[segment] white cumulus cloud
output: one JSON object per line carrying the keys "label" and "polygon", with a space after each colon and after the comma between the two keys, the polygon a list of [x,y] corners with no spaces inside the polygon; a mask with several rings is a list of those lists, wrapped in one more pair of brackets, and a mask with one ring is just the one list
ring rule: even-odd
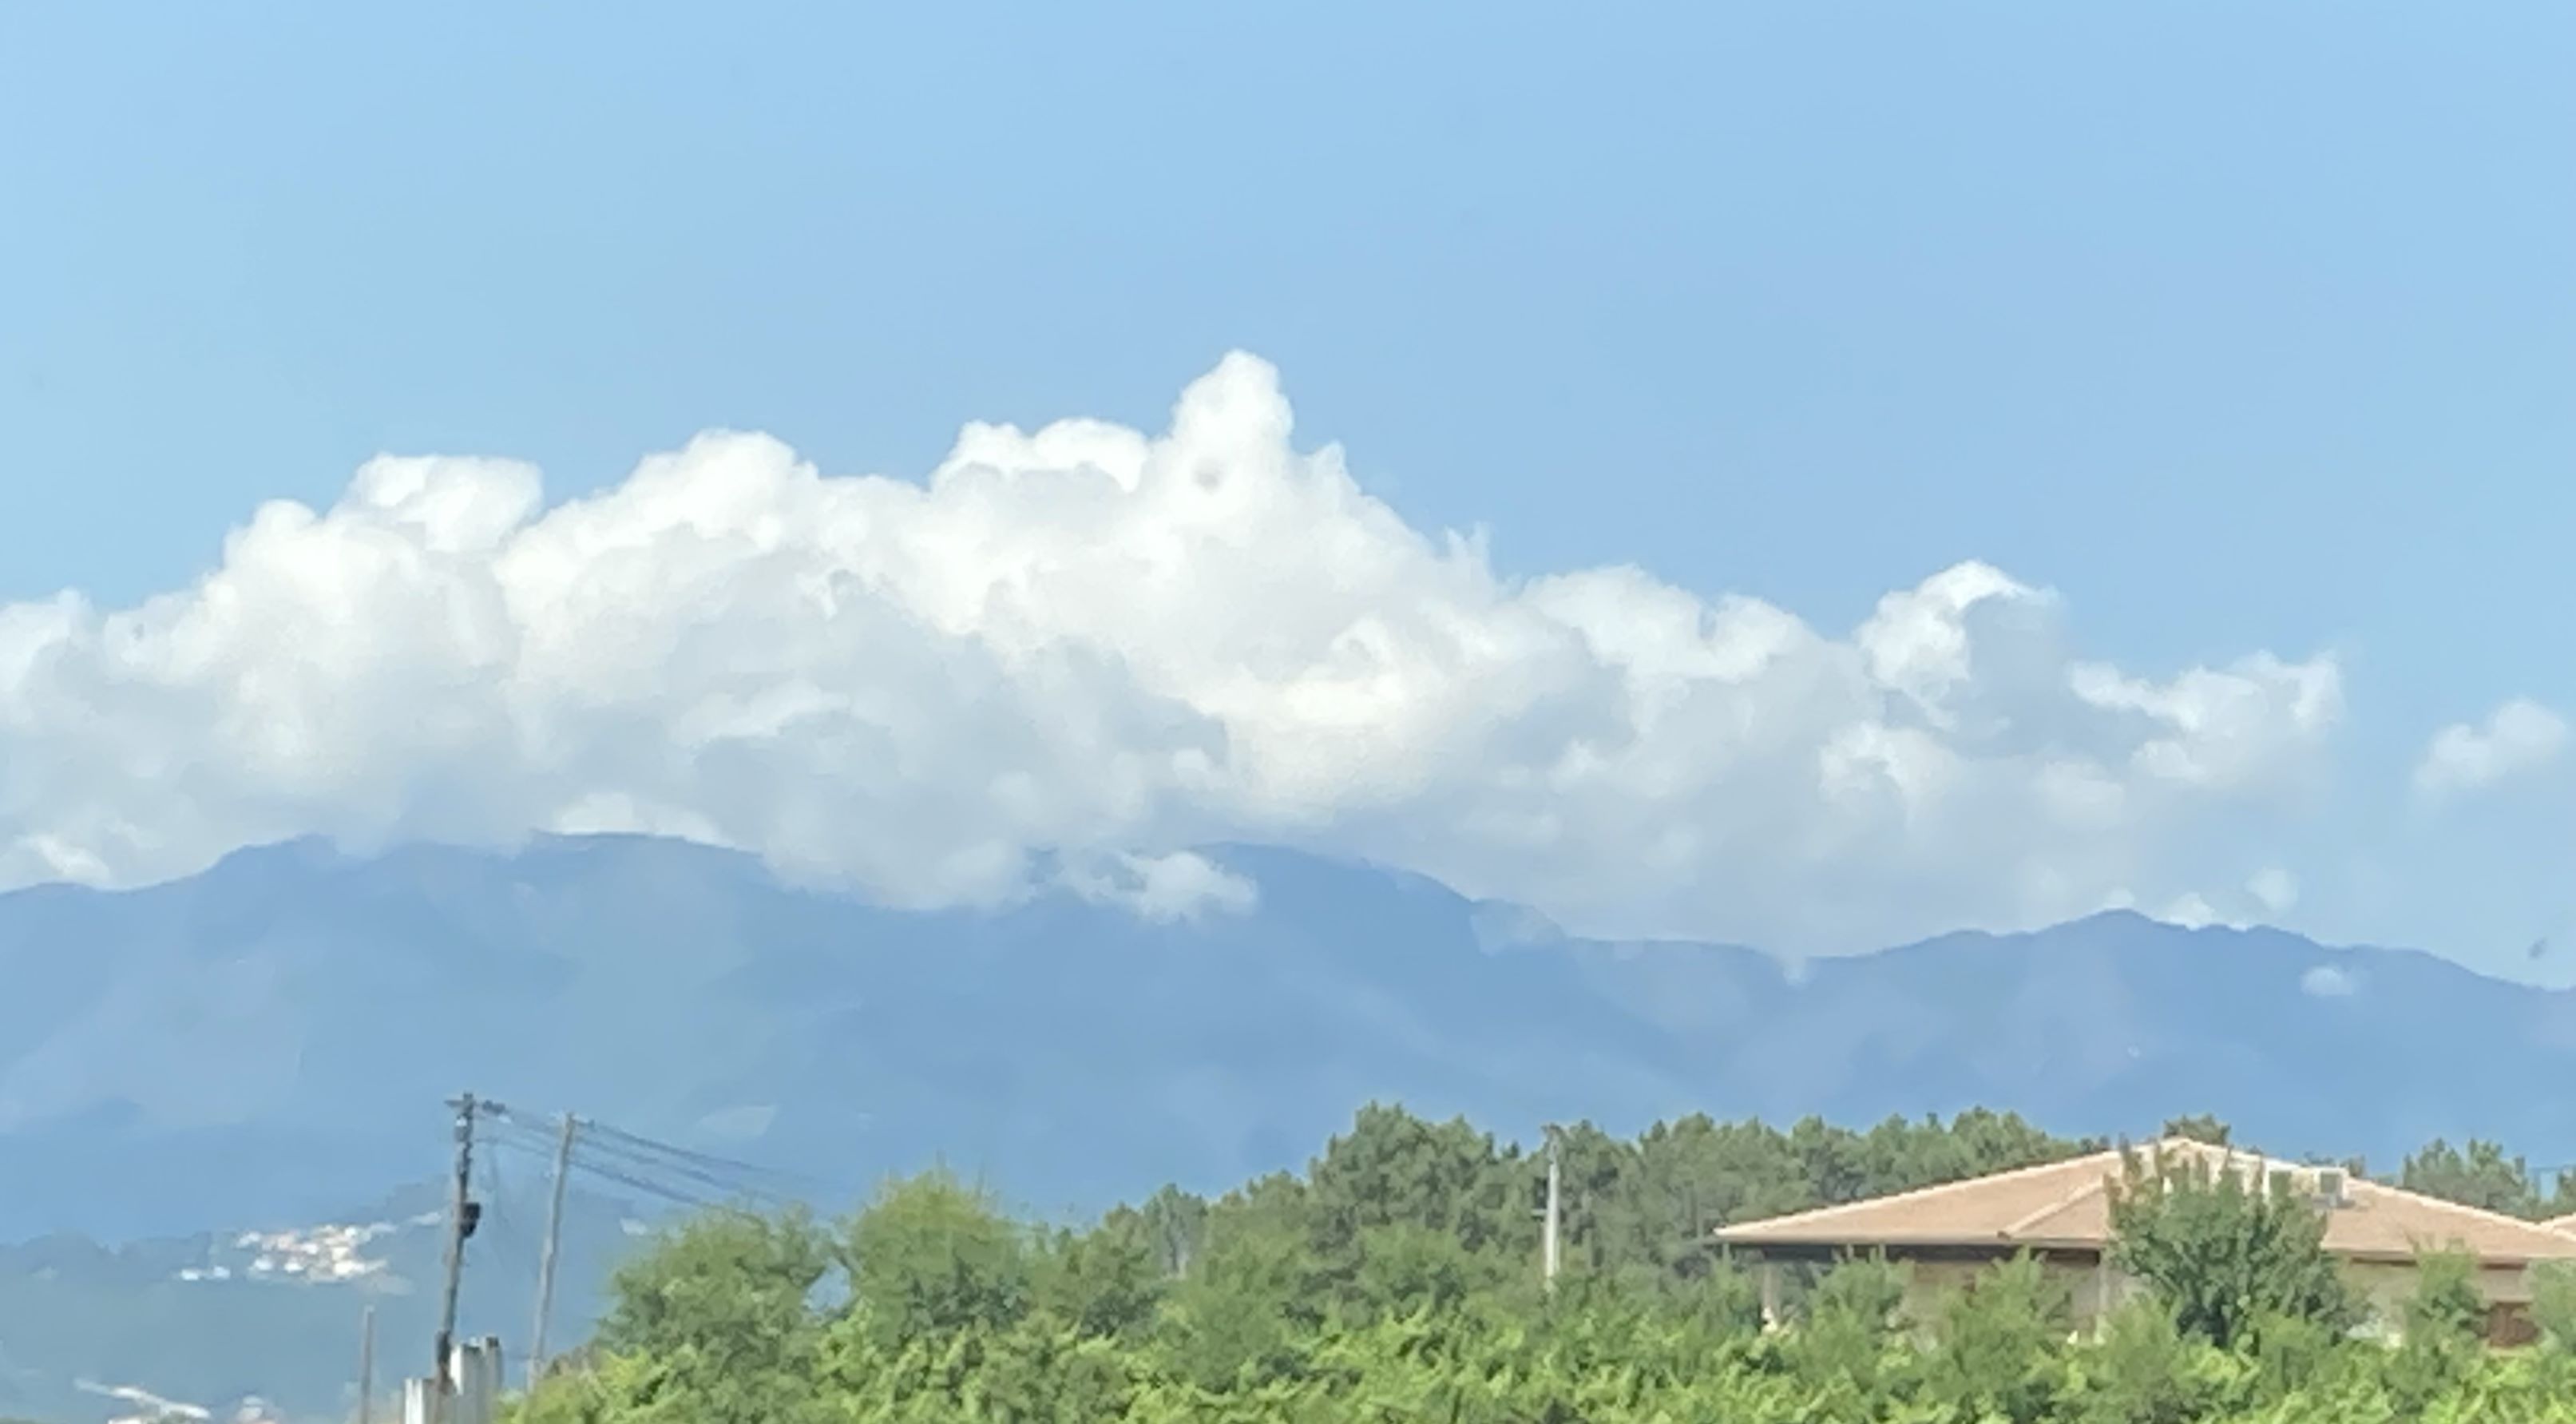
{"label": "white cumulus cloud", "polygon": [[1826,631],[1760,599],[1696,593],[1624,566],[1507,579],[1474,536],[1417,531],[1360,487],[1337,448],[1300,449],[1273,369],[1237,354],[1188,388],[1160,434],[1075,419],[1037,430],[971,425],[927,480],[823,475],[769,436],[715,432],[645,461],[618,487],[548,508],[533,468],[486,458],[377,459],[328,510],[277,503],[254,512],[203,579],[132,608],[100,608],[77,594],[0,608],[0,880],[126,884],[190,872],[239,845],[317,832],[364,844],[414,836],[501,844],[536,830],[634,829],[734,845],[899,905],[948,905],[1006,898],[1068,864],[1074,888],[1166,918],[1247,907],[1249,889],[1189,846],[1259,839],[1377,858],[1540,909],[1578,931],[1715,935],[1799,951],[1857,947],[1967,923],[2010,927],[2083,913],[2124,889],[2170,898],[2190,887],[2167,862],[2252,802],[2293,794],[2341,712],[2336,663],[2255,652],[2225,664],[2152,674],[2076,657],[2058,596],[1975,561],[1889,593],[1856,630]]}
{"label": "white cumulus cloud", "polygon": [[2230,923],[2201,895],[2195,892],[2186,892],[2171,902],[2156,918],[2164,922],[2186,928],[2199,929]]}
{"label": "white cumulus cloud", "polygon": [[1228,871],[1196,852],[1181,851],[1159,856],[1112,853],[1100,864],[1068,867],[1057,881],[1088,901],[1120,907],[1146,920],[1165,923],[1194,921],[1213,914],[1247,915],[1258,906],[1258,887],[1254,882]]}
{"label": "white cumulus cloud", "polygon": [[2291,910],[2299,900],[2300,888],[2296,878],[2285,869],[2275,866],[2258,871],[2247,883],[2247,891],[2266,913],[2278,916]]}
{"label": "white cumulus cloud", "polygon": [[2441,798],[2490,787],[2507,778],[2553,763],[2564,749],[2570,731],[2564,717],[2525,697],[2505,701],[2480,725],[2461,723],[2444,727],[2432,739],[2413,774],[2416,791],[2429,798]]}

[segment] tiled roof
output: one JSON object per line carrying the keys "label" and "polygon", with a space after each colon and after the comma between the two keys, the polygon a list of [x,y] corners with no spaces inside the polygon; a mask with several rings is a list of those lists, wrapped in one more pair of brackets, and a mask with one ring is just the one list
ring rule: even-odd
{"label": "tiled roof", "polygon": [[[2123,1153],[2114,1150],[2071,1160],[1719,1229],[1714,1239],[1729,1246],[1859,1250],[1915,1248],[2104,1249],[2111,1238],[2110,1186],[2124,1174]],[[2324,1245],[2333,1255],[2362,1260],[2408,1260],[2427,1250],[2460,1250],[2490,1265],[2518,1265],[2541,1260],[2576,1259],[2576,1222],[2565,1230],[2454,1204],[2356,1178],[2346,1178],[2341,1204],[2328,1211]],[[2287,1172],[2307,1191],[2317,1191],[2320,1169],[2178,1138],[2130,1150],[2146,1160],[2199,1161],[2238,1172],[2255,1185]]]}

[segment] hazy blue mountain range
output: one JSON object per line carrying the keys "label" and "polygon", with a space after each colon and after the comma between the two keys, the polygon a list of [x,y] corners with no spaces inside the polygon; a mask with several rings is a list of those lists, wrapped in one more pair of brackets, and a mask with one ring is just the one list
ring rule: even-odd
{"label": "hazy blue mountain range", "polygon": [[901,913],[781,885],[748,858],[667,840],[549,838],[511,855],[422,846],[356,859],[309,841],[243,852],[192,879],[125,893],[48,886],[0,897],[1,1240],[67,1231],[110,1240],[324,1218],[436,1173],[448,1153],[447,1097],[469,1088],[541,1115],[568,1108],[632,1130],[789,1169],[854,1192],[941,1154],[1036,1209],[1091,1208],[1170,1179],[1208,1188],[1299,1161],[1373,1095],[1522,1134],[1547,1117],[1588,1117],[1618,1129],[1681,1112],[1865,1121],[1987,1103],[2068,1132],[2146,1132],[2177,1111],[2215,1111],[2276,1150],[2362,1153],[2387,1164],[2431,1135],[2495,1135],[2542,1163],[2576,1159],[2576,1106],[2551,1090],[2576,1068],[2576,997],[2480,976],[2423,953],[2327,949],[2276,931],[2187,931],[2115,913],[2024,936],[1960,934],[1861,958],[1789,966],[1744,947],[1589,942],[1414,876],[1247,846],[1209,852],[1261,888],[1253,913],[1161,926],[1063,895],[992,913]]}
{"label": "hazy blue mountain range", "polygon": [[[2324,948],[2279,931],[2186,930],[2112,913],[2028,935],[1958,934],[1861,958],[1788,965],[1746,947],[1573,939],[1514,907],[1469,901],[1423,878],[1263,847],[1213,847],[1206,853],[1260,888],[1250,913],[1159,925],[1064,894],[989,913],[905,913],[783,885],[745,857],[674,842],[605,836],[543,840],[513,855],[421,846],[360,858],[303,842],[239,853],[196,878],[127,893],[45,886],[0,899],[0,1240],[30,1243],[0,1253],[0,1411],[64,1407],[75,1374],[210,1404],[257,1392],[328,1412],[354,1361],[358,1300],[386,1302],[386,1378],[419,1366],[435,1234],[403,1226],[378,1242],[387,1267],[360,1284],[198,1278],[242,1228],[404,1220],[435,1207],[455,1092],[472,1088],[537,1118],[567,1108],[638,1133],[792,1173],[837,1208],[887,1173],[945,1158],[1037,1212],[1088,1211],[1171,1180],[1208,1190],[1302,1161],[1371,1097],[1529,1137],[1543,1120],[1587,1117],[1620,1132],[1684,1112],[1853,1122],[1993,1105],[2067,1134],[2144,1134],[2181,1112],[2213,1112],[2276,1153],[2363,1154],[2385,1168],[2432,1136],[2499,1138],[2540,1165],[2576,1159],[2576,995],[2486,978],[2420,952]],[[501,1208],[476,1246],[467,1327],[523,1341],[544,1167],[538,1140],[495,1142],[480,1180]],[[576,1337],[629,1219],[658,1202],[592,1177],[576,1200],[563,1339]],[[269,1344],[202,1349],[226,1327]],[[688,1179],[634,1167],[646,1183],[697,1191]]]}

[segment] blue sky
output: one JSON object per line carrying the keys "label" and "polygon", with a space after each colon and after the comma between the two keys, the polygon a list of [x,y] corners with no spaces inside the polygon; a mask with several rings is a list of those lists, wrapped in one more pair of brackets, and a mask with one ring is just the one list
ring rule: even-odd
{"label": "blue sky", "polygon": [[615,486],[640,458],[713,426],[771,432],[830,473],[926,474],[966,423],[1090,416],[1159,431],[1179,390],[1238,348],[1276,364],[1303,444],[1341,442],[1358,482],[1419,530],[1484,527],[1507,578],[1630,562],[1698,595],[1753,594],[1839,637],[1886,595],[1970,558],[2062,594],[2071,641],[2143,678],[2264,650],[2341,666],[2331,786],[2266,834],[2319,933],[2413,941],[2500,967],[2567,913],[2565,784],[2506,787],[2471,811],[2415,806],[2406,778],[2432,735],[2519,696],[2576,708],[2562,627],[2576,514],[2576,192],[2565,181],[2576,11],[2547,6],[1382,6],[1296,6],[619,7],[454,6],[429,17],[327,5],[19,7],[0,19],[0,263],[0,426],[10,433],[0,601],[77,588],[111,608],[189,583],[264,499],[328,506],[377,452],[508,456],[542,465],[551,499]]}

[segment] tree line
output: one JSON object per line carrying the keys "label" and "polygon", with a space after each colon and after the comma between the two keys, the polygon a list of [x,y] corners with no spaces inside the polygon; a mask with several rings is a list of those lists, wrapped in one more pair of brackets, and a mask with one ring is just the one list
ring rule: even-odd
{"label": "tree line", "polygon": [[[2480,1344],[2484,1308],[2467,1262],[2428,1258],[2395,1346],[2356,1339],[2361,1307],[2321,1248],[2323,1219],[2302,1202],[2248,1193],[2231,1177],[2127,1185],[2115,1195],[2116,1263],[2147,1292],[2080,1339],[2062,1286],[2032,1260],[2004,1262],[1917,1319],[1898,1264],[1859,1259],[1799,1277],[1789,1323],[1766,1330],[1754,1281],[1706,1243],[1716,1226],[2062,1159],[2110,1144],[2056,1137],[2013,1115],[1980,1111],[1852,1131],[1811,1120],[1786,1128],[1692,1116],[1623,1139],[1583,1124],[1560,1133],[1564,1266],[1552,1286],[1538,1279],[1542,1157],[1472,1126],[1373,1104],[1309,1164],[1208,1199],[1173,1187],[1079,1227],[1021,1222],[984,1189],[939,1170],[890,1183],[844,1222],[794,1212],[711,1212],[672,1229],[620,1272],[595,1339],[514,1408],[517,1424],[767,1424],[1088,1421],[1599,1421],[2104,1422],[2575,1419],[2576,1361],[2576,1283],[2551,1276],[2534,1311],[2543,1344],[2507,1354]],[[2576,1210],[2576,1180],[2547,1182],[2493,1143],[2431,1144],[2392,1174],[2397,1185],[2528,1218]],[[2206,1118],[2170,1123],[2167,1132],[2223,1142],[2227,1128]]]}

